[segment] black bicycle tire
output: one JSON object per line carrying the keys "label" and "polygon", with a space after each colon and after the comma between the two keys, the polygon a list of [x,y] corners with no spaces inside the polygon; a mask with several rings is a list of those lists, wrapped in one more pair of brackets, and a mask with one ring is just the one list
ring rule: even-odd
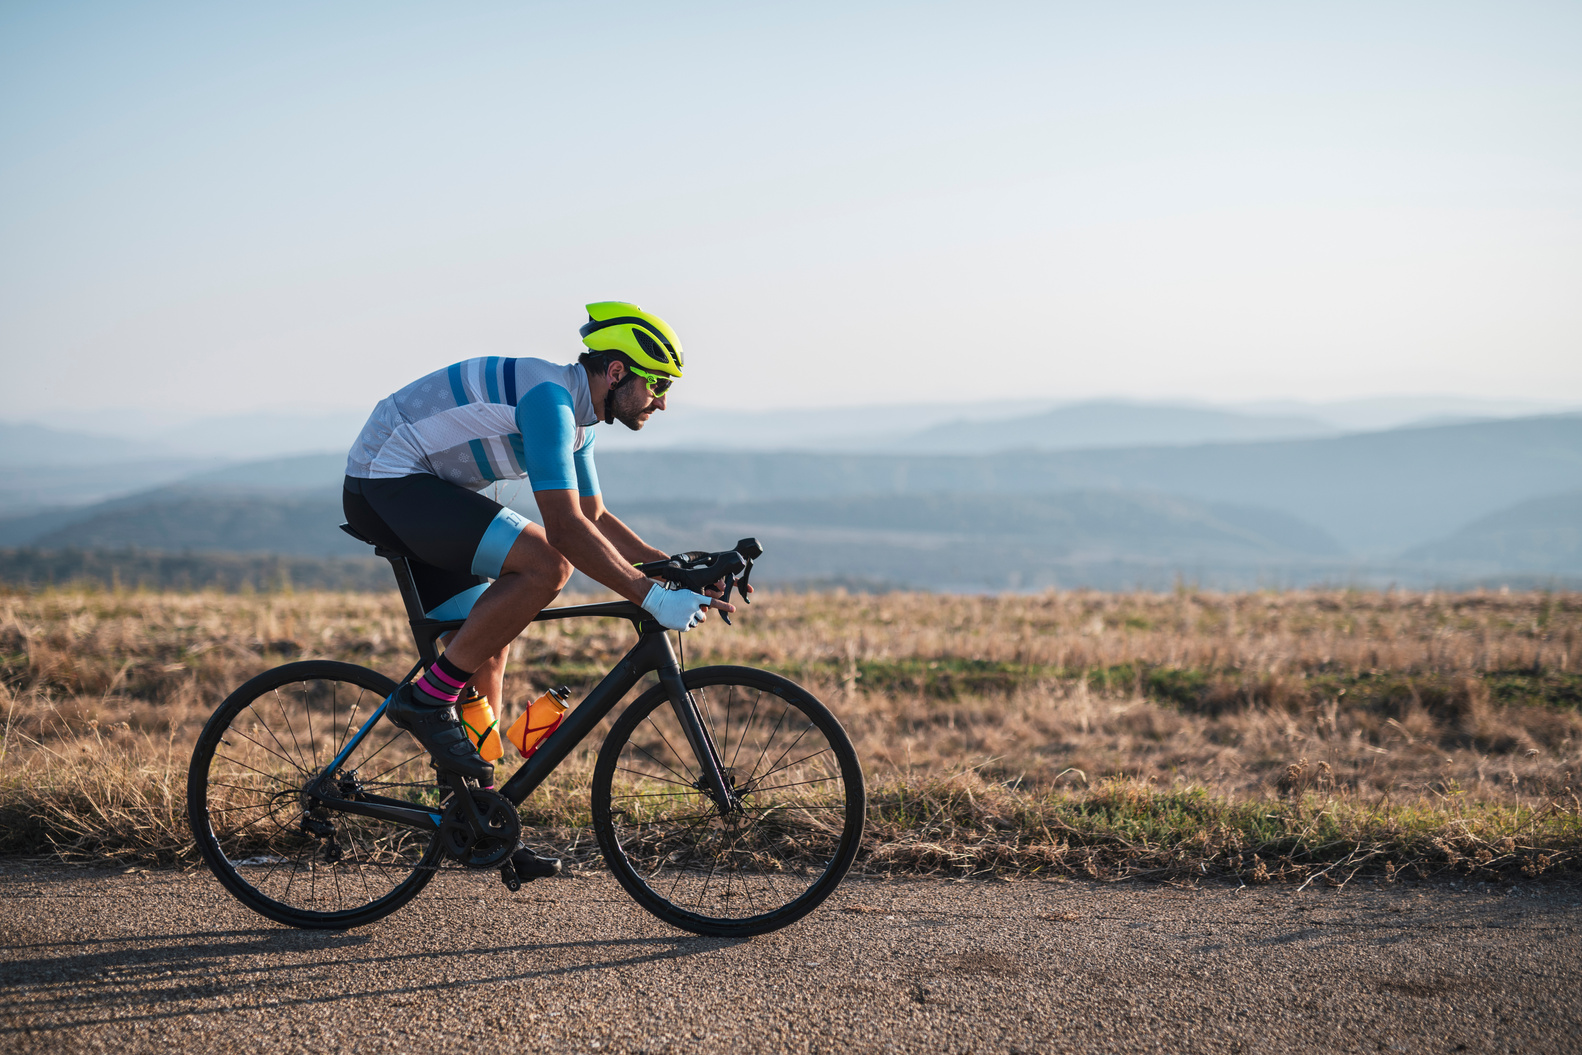
{"label": "black bicycle tire", "polygon": [[683,930],[708,936],[746,937],[783,928],[812,912],[832,893],[851,866],[860,847],[866,807],[864,783],[860,765],[851,742],[837,718],[813,694],[785,677],[754,668],[716,665],[684,671],[684,683],[690,691],[723,685],[742,685],[772,693],[803,712],[820,731],[836,754],[846,801],[840,841],[823,874],[800,895],[770,911],[740,918],[710,916],[678,906],[644,881],[623,850],[616,835],[612,807],[612,787],[622,749],[640,723],[657,708],[669,703],[663,687],[655,685],[630,705],[613,725],[600,750],[593,777],[592,812],[596,836],[607,866],[630,896],[656,917]]}
{"label": "black bicycle tire", "polygon": [[259,674],[234,691],[210,717],[196,743],[188,773],[188,820],[200,855],[223,886],[249,908],[274,921],[303,929],[345,929],[371,923],[403,907],[430,882],[440,853],[440,841],[433,837],[409,876],[379,898],[352,909],[328,913],[304,911],[270,897],[245,880],[221,848],[210,819],[208,804],[208,776],[214,755],[224,733],[247,707],[269,692],[294,683],[312,681],[350,683],[383,699],[395,691],[397,684],[382,673],[352,664],[327,660],[311,660],[283,665]]}

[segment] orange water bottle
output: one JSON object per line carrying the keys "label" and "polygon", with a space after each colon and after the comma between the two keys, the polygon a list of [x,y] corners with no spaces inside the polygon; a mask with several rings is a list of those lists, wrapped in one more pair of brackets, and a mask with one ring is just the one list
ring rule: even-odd
{"label": "orange water bottle", "polygon": [[558,687],[548,691],[532,702],[528,708],[509,728],[506,735],[524,758],[530,758],[545,738],[558,727],[567,708],[571,690],[565,687]]}
{"label": "orange water bottle", "polygon": [[498,729],[498,723],[488,698],[480,695],[474,695],[469,698],[458,701],[457,707],[459,716],[469,738],[477,748],[484,761],[493,762],[503,756],[503,748]]}

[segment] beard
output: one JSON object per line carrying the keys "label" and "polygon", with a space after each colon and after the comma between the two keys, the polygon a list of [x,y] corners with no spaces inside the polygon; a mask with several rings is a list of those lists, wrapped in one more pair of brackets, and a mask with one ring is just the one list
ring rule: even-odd
{"label": "beard", "polygon": [[616,390],[612,407],[614,418],[633,431],[639,431],[645,423],[639,418],[642,414],[651,410],[653,403],[646,386],[641,379],[635,379]]}

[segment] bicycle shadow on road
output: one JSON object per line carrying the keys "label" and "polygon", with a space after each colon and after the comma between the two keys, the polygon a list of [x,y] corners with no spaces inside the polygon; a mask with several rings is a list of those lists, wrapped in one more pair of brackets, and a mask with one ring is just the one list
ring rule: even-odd
{"label": "bicycle shadow on road", "polygon": [[[282,930],[262,927],[158,935],[12,944],[0,950],[5,978],[0,984],[0,1035],[228,1014],[262,1008],[276,1015],[296,1007],[368,1000],[401,1006],[422,997],[484,985],[527,983],[689,957],[738,945],[746,940],[677,935],[458,947],[452,950],[368,953],[379,936],[363,933]],[[501,969],[504,959],[521,959],[534,966],[521,970]],[[14,959],[9,953],[37,950],[39,955]],[[402,984],[387,984],[393,974],[403,977]]]}

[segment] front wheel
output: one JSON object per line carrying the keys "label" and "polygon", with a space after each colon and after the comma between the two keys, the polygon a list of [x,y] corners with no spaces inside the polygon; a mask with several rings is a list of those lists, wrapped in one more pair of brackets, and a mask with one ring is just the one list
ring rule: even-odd
{"label": "front wheel", "polygon": [[422,747],[408,734],[381,720],[342,759],[341,752],[397,686],[386,676],[365,668],[333,661],[308,661],[277,667],[246,682],[217,709],[199,737],[189,771],[187,811],[198,850],[223,885],[248,907],[283,924],[309,928],[342,928],[371,923],[405,904],[430,881],[440,854],[440,840],[430,831],[335,810],[331,799],[312,794],[328,780],[336,796],[353,799],[371,796],[431,808],[437,817],[449,787],[441,787]]}
{"label": "front wheel", "polygon": [[810,693],[783,677],[751,668],[720,666],[685,671],[684,683],[712,740],[736,803],[724,811],[702,790],[700,769],[662,685],[643,693],[618,719],[599,752],[591,797],[595,829],[606,863],[624,888],[648,911],[681,929],[712,936],[748,936],[778,929],[811,912],[834,890],[852,863],[859,846],[865,810],[863,777],[854,749],[837,719]]}

